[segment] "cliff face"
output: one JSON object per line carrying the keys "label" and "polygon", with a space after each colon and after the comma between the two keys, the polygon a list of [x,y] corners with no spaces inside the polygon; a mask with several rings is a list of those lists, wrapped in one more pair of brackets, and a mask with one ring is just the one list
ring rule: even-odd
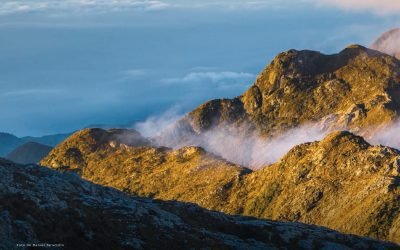
{"label": "cliff face", "polygon": [[[343,232],[369,236],[375,238],[400,242],[400,190],[399,186],[400,170],[400,151],[381,146],[371,146],[361,138],[348,132],[339,132],[331,134],[321,141],[299,145],[288,152],[279,162],[255,171],[234,165],[195,147],[187,147],[177,150],[152,147],[107,146],[89,153],[75,150],[88,141],[87,135],[91,134],[88,129],[72,137],[52,151],[40,164],[58,169],[77,171],[84,178],[99,184],[110,186],[132,194],[167,200],[175,200],[195,203],[206,208],[220,211],[231,214],[240,214],[279,220],[297,221],[329,227]],[[75,155],[67,154],[74,147]],[[105,135],[110,132],[102,131]]]}
{"label": "cliff face", "polygon": [[346,235],[324,228],[296,223],[286,223],[255,219],[249,217],[229,216],[216,212],[212,212],[191,204],[157,201],[129,196],[113,189],[99,186],[80,179],[76,174],[62,173],[34,165],[23,166],[0,159],[0,172],[2,177],[0,181],[0,249],[16,249],[18,244],[35,244],[67,249],[158,249],[166,247],[176,249],[201,248],[226,249],[315,249],[327,248],[344,249],[386,249],[397,245],[350,235]]}
{"label": "cliff face", "polygon": [[400,84],[400,62],[394,58],[385,54],[356,45],[352,45],[335,55],[326,55],[312,51],[300,51],[292,50],[279,54],[261,73],[253,85],[240,97],[233,99],[212,100],[202,105],[190,113],[179,123],[188,123],[198,135],[216,126],[224,126],[231,124],[238,126],[243,124],[267,136],[272,136],[299,125],[315,122],[321,122],[333,128],[345,128],[359,131],[363,128],[374,127],[387,124],[395,119],[399,110]]}

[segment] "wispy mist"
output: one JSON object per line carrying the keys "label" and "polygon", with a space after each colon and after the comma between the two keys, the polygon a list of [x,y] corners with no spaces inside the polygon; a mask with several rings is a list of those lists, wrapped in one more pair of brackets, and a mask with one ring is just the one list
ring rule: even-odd
{"label": "wispy mist", "polygon": [[151,116],[143,122],[139,122],[135,124],[134,129],[135,129],[140,132],[143,136],[151,138],[159,137],[164,130],[171,128],[181,117],[182,119],[182,115],[179,111],[179,107],[172,107],[162,114],[161,115]]}
{"label": "wispy mist", "polygon": [[276,137],[268,139],[263,137],[257,132],[253,130],[246,130],[249,131],[254,131],[243,134],[243,128],[237,128],[232,126],[222,127],[216,127],[206,132],[198,137],[194,137],[192,143],[202,147],[208,151],[217,155],[221,156],[227,160],[236,163],[255,169],[275,162],[296,145],[306,142],[314,141],[322,139],[326,134],[327,132],[322,130],[318,125],[305,125],[288,131]]}
{"label": "wispy mist", "polygon": [[371,48],[396,57],[400,58],[400,50],[399,46],[400,42],[400,29],[395,29],[386,33],[371,46]]}
{"label": "wispy mist", "polygon": [[[336,130],[349,130],[337,124],[337,120],[327,117],[318,122],[300,126],[296,128],[290,129],[272,138],[267,138],[260,135],[252,126],[241,125],[240,127],[232,125],[216,126],[200,134],[195,133],[192,128],[188,123],[182,121],[183,116],[179,115],[178,109],[173,109],[159,116],[152,117],[142,123],[136,124],[135,129],[147,137],[151,139],[152,143],[158,146],[164,146],[176,149],[186,146],[198,146],[203,148],[208,152],[220,156],[229,161],[238,164],[254,169],[257,169],[277,161],[287,153],[292,148],[297,145],[308,142],[319,141],[332,132]],[[357,131],[350,131],[362,136],[370,143],[374,145],[379,144],[395,148],[400,149],[400,120],[389,125],[381,127],[367,128]]]}
{"label": "wispy mist", "polygon": [[170,111],[158,117],[153,117],[144,122],[136,125],[135,128],[145,136],[151,137],[154,143],[159,146],[165,146],[173,148],[180,148],[184,146],[198,146],[213,154],[220,156],[229,161],[235,163],[255,169],[275,162],[296,145],[307,142],[320,140],[330,132],[318,124],[311,124],[292,129],[282,134],[271,139],[263,137],[256,131],[246,126],[237,127],[230,125],[215,127],[199,135],[193,132],[190,126],[183,126],[177,122],[180,118],[175,111]]}
{"label": "wispy mist", "polygon": [[378,144],[388,146],[393,148],[400,149],[400,121],[398,121],[394,123],[381,128],[373,133],[371,136],[367,137],[367,141],[371,143],[372,144],[376,145]]}

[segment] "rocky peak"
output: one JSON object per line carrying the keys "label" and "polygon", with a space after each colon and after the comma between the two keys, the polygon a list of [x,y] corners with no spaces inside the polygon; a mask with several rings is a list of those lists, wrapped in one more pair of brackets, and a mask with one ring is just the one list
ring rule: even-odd
{"label": "rocky peak", "polygon": [[184,119],[198,134],[216,126],[224,126],[229,123],[238,126],[245,123],[248,128],[254,128],[262,134],[271,136],[296,126],[312,122],[319,122],[330,116],[330,125],[337,129],[348,129],[356,131],[389,123],[395,120],[400,109],[400,61],[383,53],[357,45],[350,45],[339,53],[331,55],[325,55],[319,52],[305,50],[301,51],[291,50],[278,54],[268,66],[260,73],[255,82],[242,96],[234,99],[213,100],[202,105],[190,113]]}
{"label": "rocky peak", "polygon": [[320,141],[319,145],[325,147],[335,147],[339,148],[344,146],[347,145],[351,145],[351,147],[364,149],[369,147],[370,145],[369,143],[365,141],[363,137],[359,136],[347,131],[337,131],[331,133],[325,137],[322,141]]}
{"label": "rocky peak", "polygon": [[[114,148],[123,148],[147,146],[151,144],[149,140],[141,136],[140,132],[130,129],[112,129],[106,130],[98,128],[88,128],[77,132],[70,136],[66,140],[51,151],[46,158],[52,158],[53,160],[52,165],[60,168],[66,166],[78,169],[85,165],[90,155],[101,150],[105,153],[109,152]],[[64,159],[68,159],[68,161],[64,161]]]}
{"label": "rocky peak", "polygon": [[150,145],[150,142],[139,133],[135,130],[131,129],[112,129],[106,130],[99,128],[88,128],[77,132],[70,137],[64,142],[68,143],[74,143],[78,145],[82,145],[79,142],[83,140],[88,148],[94,149],[96,149],[92,147],[110,146],[115,147],[121,145],[121,144],[129,146],[143,146]]}
{"label": "rocky peak", "polygon": [[323,140],[315,142],[302,144],[298,145],[288,152],[280,161],[283,165],[292,167],[296,166],[300,167],[297,170],[301,171],[301,165],[310,163],[309,167],[314,174],[322,176],[327,168],[335,171],[339,169],[342,172],[337,172],[328,178],[344,180],[360,173],[370,174],[379,172],[383,176],[395,174],[400,174],[397,172],[398,166],[397,159],[399,159],[400,153],[398,150],[384,146],[379,145],[373,146],[368,143],[364,138],[347,131],[337,131],[329,134]]}

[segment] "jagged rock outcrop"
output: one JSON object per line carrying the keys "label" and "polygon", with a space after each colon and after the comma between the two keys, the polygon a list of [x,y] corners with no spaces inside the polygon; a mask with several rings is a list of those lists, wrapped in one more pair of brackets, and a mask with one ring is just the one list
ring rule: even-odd
{"label": "jagged rock outcrop", "polygon": [[22,164],[37,163],[41,160],[46,156],[47,156],[52,149],[52,147],[38,143],[34,142],[28,142],[18,147],[7,155],[5,158],[14,162]]}
{"label": "jagged rock outcrop", "polygon": [[399,60],[400,58],[400,46],[399,48],[400,42],[400,28],[396,28],[388,31],[382,34],[371,46],[371,48],[382,52],[398,58]]}
{"label": "jagged rock outcrop", "polygon": [[288,223],[259,220],[250,217],[228,216],[221,213],[209,211],[192,204],[173,202],[157,201],[129,196],[116,190],[96,185],[83,180],[73,173],[60,173],[53,170],[33,165],[22,166],[0,159],[0,240],[0,249],[18,249],[29,244],[55,249],[159,249],[163,248],[176,249],[204,248],[213,249],[368,249],[384,249],[397,248],[395,244],[339,233],[325,228],[297,223]]}
{"label": "jagged rock outcrop", "polygon": [[326,55],[318,52],[305,50],[301,51],[291,50],[279,54],[260,74],[253,85],[242,95],[233,99],[223,99],[209,101],[195,109],[177,124],[178,130],[186,126],[190,127],[189,133],[193,131],[197,134],[201,134],[214,127],[223,127],[228,125],[243,126],[249,130],[256,130],[265,136],[273,136],[293,127],[310,123],[321,123],[333,128],[349,129],[353,131],[359,131],[385,125],[395,120],[400,109],[400,61],[386,54],[357,45],[350,45],[338,54]]}
{"label": "jagged rock outcrop", "polygon": [[[348,132],[338,132],[331,134],[321,141],[299,145],[290,150],[279,162],[255,171],[234,165],[195,147],[187,147],[179,150],[151,147],[132,147],[121,145],[117,147],[105,146],[86,152],[82,147],[87,147],[87,141],[96,141],[91,130],[84,130],[71,137],[52,151],[40,164],[63,170],[75,170],[84,178],[99,184],[111,186],[131,194],[162,199],[192,202],[204,207],[232,214],[240,214],[280,220],[297,221],[324,226],[348,233],[363,235],[385,240],[400,242],[400,151],[382,146],[371,146],[362,138]],[[80,153],[69,155],[71,148]],[[100,134],[110,133],[103,130],[96,130]]]}

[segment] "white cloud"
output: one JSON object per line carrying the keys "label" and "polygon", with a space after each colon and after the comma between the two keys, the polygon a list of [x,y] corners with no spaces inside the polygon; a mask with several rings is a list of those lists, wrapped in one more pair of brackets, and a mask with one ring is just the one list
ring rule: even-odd
{"label": "white cloud", "polygon": [[400,29],[394,29],[387,32],[380,37],[377,41],[372,44],[371,48],[396,57],[400,59],[400,46],[399,48],[400,42]]}
{"label": "white cloud", "polygon": [[310,4],[325,7],[337,7],[348,10],[364,11],[366,10],[381,13],[395,13],[400,11],[400,0],[299,0],[295,1],[287,0],[210,0],[197,1],[177,0],[62,0],[22,0],[16,1],[4,0],[0,1],[0,15],[4,15],[16,13],[36,12],[47,10],[65,12],[63,11],[86,12],[90,11],[99,12],[108,12],[135,9],[148,11],[155,10],[159,10],[169,8],[177,8],[198,9],[207,8],[223,10],[256,10],[270,8],[276,9],[289,8],[298,5]]}
{"label": "white cloud", "polygon": [[398,13],[400,10],[400,0],[311,0],[316,4],[320,6],[329,6],[338,7],[346,10],[357,11],[370,11],[381,14],[394,13]]}
{"label": "white cloud", "polygon": [[18,13],[35,12],[48,10],[51,11],[70,11],[85,12],[89,11],[102,12],[117,11],[130,9],[153,10],[158,10],[166,8],[170,5],[166,2],[155,0],[66,0],[62,1],[56,0],[31,0],[9,1],[7,0],[0,3],[0,15],[4,15]]}
{"label": "white cloud", "polygon": [[181,110],[181,108],[177,106],[173,106],[162,114],[158,116],[152,116],[148,117],[145,121],[135,123],[134,126],[135,129],[141,132],[142,135],[146,137],[151,137],[160,136],[162,131],[165,129],[172,128],[178,120],[182,118],[183,116]]}
{"label": "white cloud", "polygon": [[242,81],[245,83],[255,78],[254,74],[243,72],[238,72],[224,71],[222,72],[192,72],[182,77],[178,78],[172,78],[164,79],[163,82],[171,84],[176,83],[197,83],[210,82],[214,83],[227,82],[232,82],[236,83]]}
{"label": "white cloud", "polygon": [[311,1],[309,0],[298,0],[294,3],[290,0],[205,0],[201,1],[173,0],[22,0],[16,1],[4,0],[0,0],[0,15],[4,15],[18,13],[45,11],[59,11],[65,13],[65,11],[83,12],[85,13],[89,11],[102,12],[119,11],[124,10],[135,9],[151,11],[152,10],[159,10],[169,8],[175,8],[198,9],[207,8],[223,10],[241,10],[245,9],[250,10],[256,10],[268,8],[280,8],[291,7],[295,4],[302,4]]}
{"label": "white cloud", "polygon": [[292,7],[295,5],[302,4],[310,1],[308,0],[295,0],[297,1],[289,0],[204,0],[202,1],[175,1],[174,6],[178,7],[191,8],[217,8],[223,10],[256,10],[268,8],[278,9],[283,8]]}
{"label": "white cloud", "polygon": [[249,0],[237,1],[233,0],[229,1],[214,1],[206,0],[204,1],[191,2],[189,5],[187,2],[176,3],[178,4],[174,5],[178,7],[191,8],[209,8],[209,7],[229,9],[244,9],[242,8],[251,9],[256,9],[268,7],[278,7],[285,3],[282,2],[286,2],[288,1],[271,0],[247,1]]}

